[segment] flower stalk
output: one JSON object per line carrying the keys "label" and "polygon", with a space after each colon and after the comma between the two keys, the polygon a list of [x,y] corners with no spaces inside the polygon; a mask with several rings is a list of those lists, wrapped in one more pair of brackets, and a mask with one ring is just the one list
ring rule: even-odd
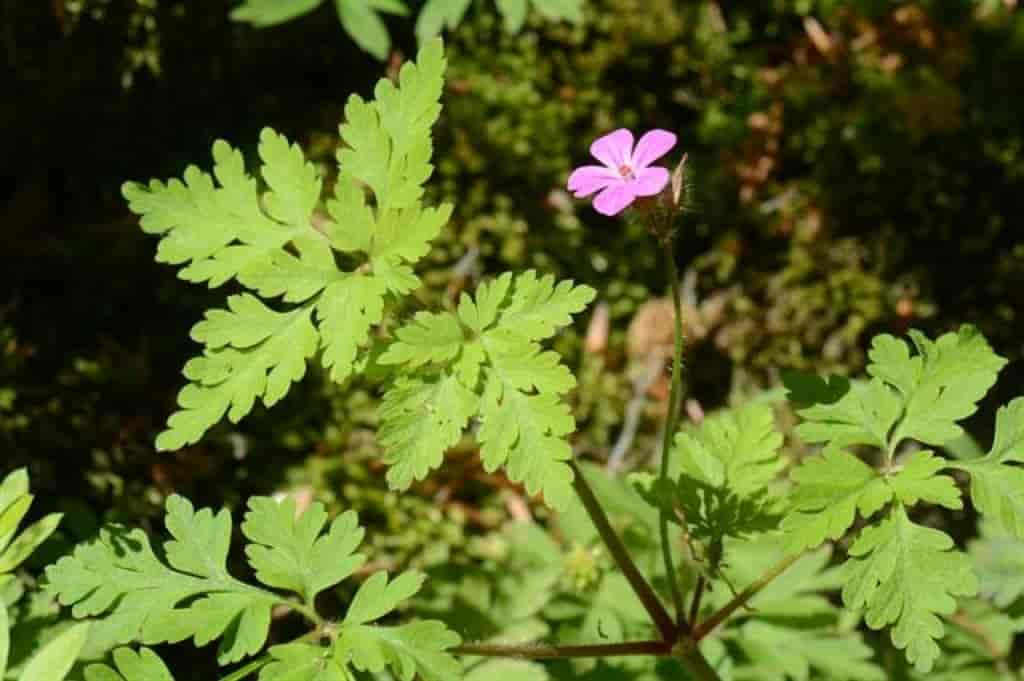
{"label": "flower stalk", "polygon": [[[670,395],[659,472],[659,476],[663,484],[667,483],[671,454],[672,440],[678,426],[678,416],[681,399],[682,385],[683,337],[681,303],[679,292],[679,276],[672,246],[674,240],[669,236],[663,240],[670,281],[670,289],[673,303],[674,333],[674,345]],[[682,595],[674,565],[671,544],[669,540],[669,522],[668,509],[662,507],[659,511],[659,533],[664,565],[676,616],[676,620],[682,629],[688,630],[690,626],[686,619]]]}

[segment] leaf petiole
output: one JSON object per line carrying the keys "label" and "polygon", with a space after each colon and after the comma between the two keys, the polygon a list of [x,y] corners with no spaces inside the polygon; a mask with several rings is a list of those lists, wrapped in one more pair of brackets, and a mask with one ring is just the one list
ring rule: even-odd
{"label": "leaf petiole", "polygon": [[719,610],[698,626],[695,626],[692,635],[694,640],[699,642],[727,619],[730,615],[743,606],[800,558],[803,554],[798,552],[783,559],[770,569],[764,575],[738,594]]}

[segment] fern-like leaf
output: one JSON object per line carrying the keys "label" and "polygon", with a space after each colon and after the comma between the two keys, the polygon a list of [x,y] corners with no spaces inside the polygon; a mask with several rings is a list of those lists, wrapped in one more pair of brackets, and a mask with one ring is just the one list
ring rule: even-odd
{"label": "fern-like leaf", "polygon": [[671,475],[667,485],[651,474],[635,474],[632,478],[633,484],[650,503],[667,510],[671,519],[686,526],[694,539],[718,545],[727,537],[741,537],[773,529],[779,520],[767,492],[767,487],[785,463],[778,456],[783,437],[776,431],[772,409],[764,404],[753,404],[742,408],[725,411],[707,418],[695,429],[678,433],[674,441]]}
{"label": "fern-like leaf", "polygon": [[994,383],[1006,360],[994,353],[983,336],[973,327],[965,325],[956,333],[947,333],[933,341],[916,331],[909,332],[917,354],[911,355],[907,343],[886,335],[876,338],[872,347],[868,372],[897,389],[904,398],[903,416],[892,438],[895,445],[905,437],[928,444],[941,445],[961,435],[964,431],[955,423],[973,414],[979,401]]}
{"label": "fern-like leaf", "polygon": [[86,667],[84,673],[86,681],[174,681],[173,677],[161,658],[152,650],[145,648],[135,651],[129,648],[118,648],[112,653],[114,668],[104,664],[94,664]]}
{"label": "fern-like leaf", "polygon": [[[315,503],[298,515],[293,499],[280,502],[268,497],[252,497],[241,530],[249,542],[244,553],[261,587],[232,578],[226,568],[233,526],[228,511],[195,510],[189,501],[174,495],[167,500],[166,526],[172,538],[164,543],[158,557],[144,532],[107,526],[96,540],[82,545],[46,570],[50,590],[78,617],[94,617],[93,630],[100,640],[127,643],[134,640],[152,644],[192,639],[199,647],[220,638],[218,660],[224,665],[259,652],[267,641],[272,609],[279,604],[290,607],[317,621],[314,598],[351,575],[366,559],[355,551],[364,534],[353,511],[341,514],[328,525],[323,505]],[[439,621],[418,621],[398,626],[379,626],[376,621],[392,613],[423,586],[424,574],[408,571],[389,581],[384,572],[376,572],[362,584],[350,604],[337,639],[325,646],[296,642],[270,648],[271,661],[261,669],[260,679],[353,679],[353,667],[378,671],[390,666],[398,677],[409,681],[416,672],[429,679],[456,678],[460,664],[445,651],[461,641]],[[90,681],[135,681],[142,678],[170,679],[158,657],[144,650],[137,654],[124,648],[113,655],[117,670],[101,665],[86,671]],[[294,592],[298,599],[280,592]]]}
{"label": "fern-like leaf", "polygon": [[423,479],[429,472],[440,465],[446,450],[458,442],[469,420],[477,408],[478,397],[461,383],[456,376],[446,375],[429,379],[410,378],[400,379],[386,394],[380,408],[382,423],[377,439],[385,450],[385,460],[390,466],[387,476],[389,484],[395,489],[405,489],[415,480]]}
{"label": "fern-like leaf", "polygon": [[980,459],[953,463],[949,464],[966,471],[971,475],[971,497],[977,509],[1008,533],[1020,539],[1024,539],[1024,468],[1020,464],[1024,463],[1024,397],[1017,398],[998,410],[996,418],[996,430],[993,446],[986,456]]}
{"label": "fern-like leaf", "polygon": [[314,503],[298,517],[294,500],[290,498],[280,502],[264,497],[255,497],[250,500],[242,530],[251,543],[246,549],[246,554],[260,581],[272,587],[289,590],[299,594],[311,607],[317,594],[347,578],[365,562],[365,556],[354,552],[364,535],[354,511],[348,511],[335,518],[326,534],[320,535],[327,522],[327,514],[322,504]]}
{"label": "fern-like leaf", "polygon": [[[387,295],[405,295],[420,284],[411,267],[423,255],[451,214],[451,206],[422,206],[423,185],[432,173],[430,130],[439,113],[445,61],[440,40],[422,48],[416,62],[403,65],[396,85],[385,79],[376,86],[376,101],[367,102],[355,95],[349,98],[341,134],[348,147],[338,153],[341,168],[333,199],[327,202],[330,219],[314,225],[314,211],[321,197],[321,180],[314,165],[305,160],[300,148],[268,128],[259,136],[260,176],[267,189],[261,194],[258,179],[247,174],[241,154],[221,140],[213,145],[213,175],[189,166],[182,181],[127,183],[122,190],[144,231],[161,236],[156,260],[182,266],[181,278],[215,287],[234,279],[252,292],[229,297],[226,310],[212,310],[193,329],[193,338],[204,345],[203,354],[187,363],[184,372],[190,383],[177,395],[179,408],[157,439],[157,449],[176,449],[195,442],[226,415],[234,423],[250,413],[257,399],[272,407],[304,374],[307,360],[322,347],[322,361],[334,381],[343,381],[357,369],[358,352],[368,344],[372,327],[382,320]],[[311,8],[296,2],[273,8],[257,0],[237,9],[236,17],[267,24]],[[365,261],[352,272],[338,269],[335,251],[352,254]],[[395,8],[394,0],[359,0],[356,5],[371,13]],[[373,206],[367,201],[364,184],[373,191]]]}
{"label": "fern-like leaf", "polygon": [[877,525],[865,528],[850,549],[851,560],[846,564],[847,581],[841,593],[847,606],[865,609],[867,624],[876,630],[892,624],[892,640],[897,647],[906,649],[907,658],[921,671],[930,670],[941,651],[935,641],[943,635],[944,628],[939,616],[952,614],[956,608],[956,596],[973,596],[979,587],[966,555],[955,550],[952,539],[943,532],[911,523],[902,506],[896,505],[885,519]]}
{"label": "fern-like leaf", "polygon": [[[489,472],[505,465],[511,480],[524,483],[530,495],[543,492],[548,503],[562,509],[571,494],[572,473],[567,461],[572,453],[564,437],[574,430],[576,421],[560,397],[575,386],[575,379],[553,351],[544,351],[538,342],[551,336],[594,298],[594,290],[529,271],[515,277],[507,273],[478,287],[475,297],[463,294],[455,313],[421,313],[396,332],[397,340],[379,357],[380,364],[427,368],[425,377],[397,382],[385,397],[381,410],[383,444],[392,448],[386,457],[394,464],[388,480],[401,489],[440,464],[445,449],[457,442],[469,418],[475,415],[480,419],[479,439],[484,466]],[[440,378],[433,374],[440,368],[443,372]]]}
{"label": "fern-like leaf", "polygon": [[166,564],[151,549],[148,537],[140,530],[127,531],[115,526],[102,529],[98,539],[81,546],[46,570],[50,589],[63,605],[72,605],[74,617],[102,616],[102,620],[94,625],[105,639],[124,644],[137,639],[148,644],[180,641],[191,637],[201,646],[232,631],[221,643],[218,656],[221,663],[233,662],[260,651],[268,635],[271,607],[285,599],[272,593],[247,586],[227,574],[226,562],[231,526],[226,510],[214,515],[208,508],[196,513],[188,501],[174,495],[167,500],[167,527],[174,538],[165,544]]}
{"label": "fern-like leaf", "polygon": [[839,539],[852,526],[858,509],[864,518],[871,516],[892,499],[892,490],[875,470],[850,453],[842,450],[830,450],[821,456],[807,459],[792,473],[791,478],[797,484],[791,499],[791,511],[783,521],[781,527],[787,534],[787,543],[793,551],[816,547],[827,539]]}

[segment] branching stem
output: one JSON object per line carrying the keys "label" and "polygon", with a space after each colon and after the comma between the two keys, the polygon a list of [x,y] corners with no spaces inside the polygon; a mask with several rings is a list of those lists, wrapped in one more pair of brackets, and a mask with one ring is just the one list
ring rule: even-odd
{"label": "branching stem", "polygon": [[704,575],[700,575],[695,586],[691,603],[689,615],[689,622],[691,627],[696,627],[698,620],[702,597],[706,586],[706,580]]}
{"label": "branching stem", "polygon": [[674,641],[676,634],[676,627],[671,617],[644,576],[642,575],[610,523],[603,509],[586,480],[582,470],[573,460],[568,463],[573,470],[574,478],[573,484],[576,492],[612,557],[653,621],[664,641]]}
{"label": "branching stem", "polygon": [[726,620],[730,615],[743,606],[800,558],[802,554],[794,554],[783,559],[762,576],[737,595],[728,603],[698,626],[694,628],[693,637],[697,642],[701,640]]}

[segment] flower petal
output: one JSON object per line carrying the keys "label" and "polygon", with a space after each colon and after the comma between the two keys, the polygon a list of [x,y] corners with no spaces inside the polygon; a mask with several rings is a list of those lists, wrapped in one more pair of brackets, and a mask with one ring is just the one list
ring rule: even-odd
{"label": "flower petal", "polygon": [[606,167],[591,165],[575,169],[568,179],[568,188],[579,199],[590,195],[615,183],[623,183],[622,176]]}
{"label": "flower petal", "polygon": [[632,133],[628,129],[620,128],[594,141],[590,148],[591,154],[611,169],[616,170],[623,165],[630,162],[634,140]]}
{"label": "flower petal", "polygon": [[598,194],[593,203],[595,210],[604,215],[608,216],[612,216],[616,215],[631,204],[635,198],[635,194],[632,188],[633,184],[620,184],[610,186],[606,188]]}
{"label": "flower petal", "polygon": [[670,179],[670,174],[668,170],[662,167],[657,166],[639,169],[635,174],[635,180],[628,184],[636,196],[652,196],[661,192],[668,183]]}
{"label": "flower petal", "polygon": [[646,167],[666,154],[675,146],[677,139],[676,135],[668,131],[660,129],[655,129],[644,134],[639,141],[632,158],[635,171]]}

